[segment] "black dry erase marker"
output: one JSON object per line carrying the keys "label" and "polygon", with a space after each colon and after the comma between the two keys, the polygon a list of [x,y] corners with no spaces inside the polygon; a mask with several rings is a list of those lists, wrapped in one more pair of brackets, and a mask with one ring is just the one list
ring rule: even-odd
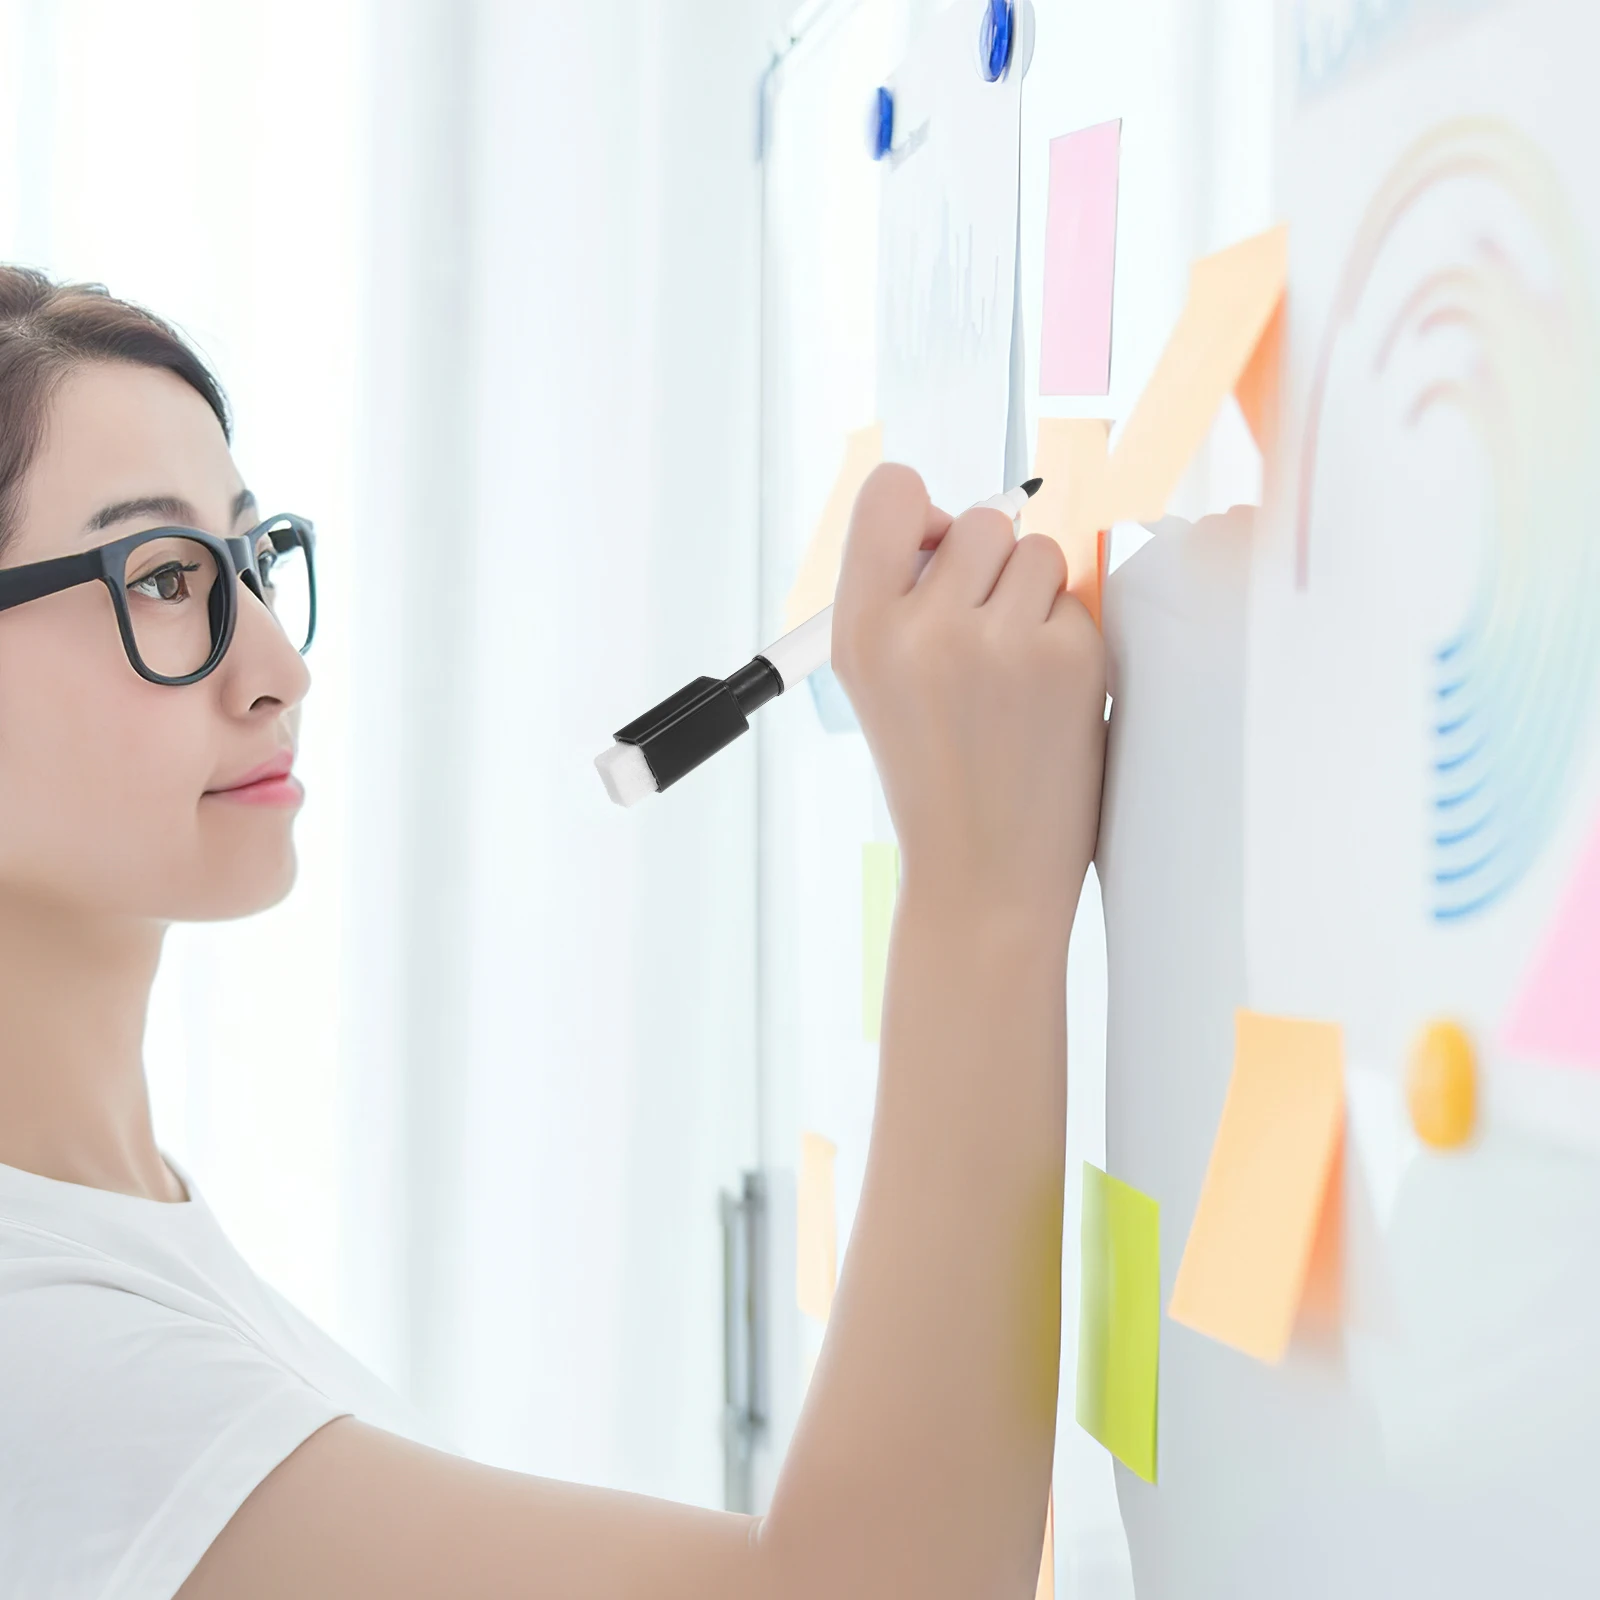
{"label": "black dry erase marker", "polygon": [[[750,713],[798,684],[830,658],[832,610],[831,604],[774,642],[726,680],[699,677],[614,734],[615,742],[595,763],[609,795],[619,805],[630,806],[673,783],[748,730]],[[1003,511],[1015,519],[1043,481],[1034,477],[1012,490],[979,503],[981,507]]]}

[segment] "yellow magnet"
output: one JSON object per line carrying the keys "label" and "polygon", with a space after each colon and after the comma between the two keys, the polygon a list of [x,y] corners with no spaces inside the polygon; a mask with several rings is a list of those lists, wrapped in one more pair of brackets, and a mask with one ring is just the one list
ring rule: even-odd
{"label": "yellow magnet", "polygon": [[1465,1144],[1473,1130],[1476,1113],[1476,1064],[1474,1048],[1466,1032],[1454,1021],[1436,1020],[1423,1027],[1412,1048],[1408,1069],[1407,1098],[1413,1128],[1423,1142],[1438,1149],[1453,1149]]}

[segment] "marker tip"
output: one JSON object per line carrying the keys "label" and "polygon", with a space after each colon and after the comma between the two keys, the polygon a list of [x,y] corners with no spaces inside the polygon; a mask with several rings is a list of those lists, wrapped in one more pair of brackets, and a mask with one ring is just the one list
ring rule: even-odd
{"label": "marker tip", "polygon": [[1042,486],[1043,481],[1042,477],[1035,477],[1024,481],[1021,486],[1031,499]]}

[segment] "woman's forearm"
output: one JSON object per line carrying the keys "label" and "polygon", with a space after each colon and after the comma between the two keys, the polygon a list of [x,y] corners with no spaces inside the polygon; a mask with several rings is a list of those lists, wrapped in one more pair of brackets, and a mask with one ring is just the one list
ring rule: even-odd
{"label": "woman's forearm", "polygon": [[[1072,918],[1095,838],[1104,736],[1103,652],[1092,622],[1068,594],[1060,548],[1036,536],[1019,541],[999,514],[978,509],[952,521],[929,506],[920,481],[899,467],[875,471],[857,500],[834,612],[833,661],[871,745],[900,844],[904,874],[889,953],[876,1112],[861,1202],[811,1390],[756,1548],[776,1595],[1031,1596],[1043,1537],[1056,1411],[1066,1079],[1065,963]],[[923,571],[918,551],[938,546]]]}
{"label": "woman's forearm", "polygon": [[877,1111],[861,1200],[822,1355],[759,1543],[780,1594],[963,1596],[1032,1593],[1039,1560],[1054,1434],[1058,1371],[1065,1102],[1065,936],[1058,917],[907,880],[895,919],[885,996]]}

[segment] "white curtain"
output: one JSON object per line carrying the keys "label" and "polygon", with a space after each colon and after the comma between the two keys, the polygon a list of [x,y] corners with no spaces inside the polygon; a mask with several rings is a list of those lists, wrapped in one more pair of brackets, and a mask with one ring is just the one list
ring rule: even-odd
{"label": "white curtain", "polygon": [[174,929],[153,1006],[147,1054],[160,1139],[193,1168],[226,1224],[257,1267],[323,1322],[337,1326],[343,1233],[338,1225],[340,940],[344,903],[351,522],[359,494],[350,442],[360,366],[350,309],[359,302],[362,119],[357,14],[349,0],[295,0],[218,7],[201,0],[157,0],[141,5],[4,0],[0,15],[0,260],[39,266],[59,277],[97,281],[177,322],[219,371],[237,412],[236,460],[267,511],[300,510],[318,523],[324,621],[312,657],[317,689],[302,744],[308,800],[298,828],[303,877],[293,898],[266,917],[227,926]]}
{"label": "white curtain", "polygon": [[716,1198],[753,1154],[753,762],[741,751],[639,813],[613,809],[589,763],[615,728],[696,673],[731,671],[752,649],[756,592],[756,84],[781,6],[606,0],[580,7],[499,0],[0,1],[0,258],[103,283],[177,321],[219,370],[238,411],[237,458],[264,505],[316,519],[326,602],[303,733],[302,880],[285,906],[243,924],[173,931],[146,1044],[160,1139],[196,1176],[257,1268],[422,1405],[458,1447],[498,1463],[716,1503],[720,1499],[721,1267]]}
{"label": "white curtain", "polygon": [[350,1177],[357,1236],[378,1246],[353,1286],[351,1325],[466,1449],[496,1462],[714,1502],[720,1497],[721,1263],[715,1196],[753,1152],[753,762],[740,750],[637,814],[611,807],[590,764],[613,730],[698,672],[723,673],[748,656],[755,632],[756,88],[768,28],[754,8],[727,3],[676,9],[618,1],[584,7],[414,4],[382,9],[377,26],[376,260],[365,334],[373,356],[365,562],[389,569],[366,598],[356,647],[354,837]]}

